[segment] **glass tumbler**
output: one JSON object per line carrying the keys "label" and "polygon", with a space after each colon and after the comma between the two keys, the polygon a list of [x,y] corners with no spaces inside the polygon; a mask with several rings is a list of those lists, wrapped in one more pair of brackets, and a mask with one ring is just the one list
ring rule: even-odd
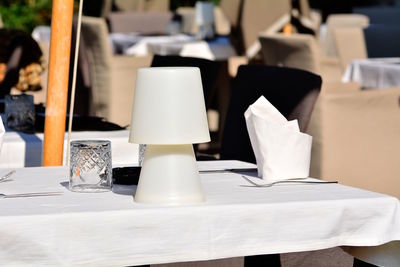
{"label": "glass tumbler", "polygon": [[99,192],[110,191],[112,188],[112,169],[111,146],[111,142],[104,140],[81,140],[77,141],[71,141],[70,146],[70,180],[69,187],[71,191],[78,192]]}
{"label": "glass tumbler", "polygon": [[5,108],[6,124],[9,128],[14,130],[29,133],[33,133],[35,126],[35,108],[33,99],[33,95],[20,94],[22,95],[5,95]]}

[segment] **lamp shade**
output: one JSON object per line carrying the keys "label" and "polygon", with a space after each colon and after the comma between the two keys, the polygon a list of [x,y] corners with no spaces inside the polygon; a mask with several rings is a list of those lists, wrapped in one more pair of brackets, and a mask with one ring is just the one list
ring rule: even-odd
{"label": "lamp shade", "polygon": [[138,68],[135,89],[131,128],[129,141],[134,143],[145,144],[189,144],[206,142],[210,141],[201,77],[199,68],[193,67],[155,67],[151,68]]}

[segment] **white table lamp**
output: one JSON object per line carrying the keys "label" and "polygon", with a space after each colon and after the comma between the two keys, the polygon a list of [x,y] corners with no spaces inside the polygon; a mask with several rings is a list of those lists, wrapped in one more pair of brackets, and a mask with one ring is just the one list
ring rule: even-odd
{"label": "white table lamp", "polygon": [[193,67],[158,67],[156,68],[140,68],[137,72],[131,128],[129,142],[147,145],[135,198],[135,202],[162,204],[187,204],[205,201],[192,144],[210,141],[207,119],[200,73],[200,69]]}

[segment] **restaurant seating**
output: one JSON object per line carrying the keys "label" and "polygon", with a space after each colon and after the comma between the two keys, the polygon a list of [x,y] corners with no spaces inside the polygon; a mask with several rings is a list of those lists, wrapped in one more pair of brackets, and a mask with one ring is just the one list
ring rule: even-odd
{"label": "restaurant seating", "polygon": [[[367,27],[369,24],[369,20],[367,16],[359,14],[332,14],[328,16],[326,23],[326,35],[322,45],[324,53],[328,56],[338,56],[335,40],[335,30],[339,29],[350,28],[359,28],[361,29]],[[347,47],[351,50],[351,45]]]}
{"label": "restaurant seating", "polygon": [[[243,65],[239,67],[237,75],[233,81],[232,88],[232,92],[221,143],[221,148],[220,159],[225,160],[232,159],[255,163],[255,158],[247,131],[244,113],[250,105],[256,101],[261,95],[265,96],[288,120],[298,119],[300,130],[304,132],[307,128],[315,102],[318,96],[322,82],[321,77],[312,73],[302,70],[280,67],[260,65]],[[280,262],[279,255],[260,255],[256,256],[245,257],[244,264],[245,267],[258,266],[268,264],[268,266],[280,266]]]}
{"label": "restaurant seating", "polygon": [[353,8],[353,13],[357,14],[361,14],[367,16],[369,19],[371,24],[378,24],[395,25],[399,25],[400,21],[400,8],[398,7],[380,6],[369,6],[365,7],[357,7]]}
{"label": "restaurant seating", "polygon": [[221,63],[219,62],[209,60],[200,58],[187,57],[175,56],[168,56],[154,55],[151,65],[151,67],[197,67],[200,69],[206,108],[207,109],[210,107],[212,99],[215,93],[216,82],[221,68]]}
{"label": "restaurant seating", "polygon": [[302,69],[315,73],[319,73],[321,68],[319,63],[317,43],[315,41],[313,36],[308,34],[296,34],[286,35],[278,33],[279,34],[260,35],[260,40],[262,47],[262,54],[264,59],[264,63],[268,65],[281,66]]}
{"label": "restaurant seating", "polygon": [[289,0],[283,0],[279,1],[271,0],[243,0],[243,8],[240,23],[240,28],[242,35],[245,54],[251,58],[255,57],[260,51],[260,45],[258,39],[259,33],[262,32],[272,33],[277,32],[282,29],[284,25],[290,21],[290,17],[291,5]]}
{"label": "restaurant seating", "polygon": [[144,34],[161,34],[165,33],[167,25],[171,20],[173,16],[172,12],[167,11],[163,12],[143,12],[133,11],[131,12],[112,12],[107,16],[107,20],[110,28],[110,32],[125,33],[132,33],[132,32]]}
{"label": "restaurant seating", "polygon": [[298,119],[300,130],[305,131],[308,125],[314,105],[320,90],[322,81],[320,76],[314,74],[306,71],[296,69],[261,65],[244,65],[239,67],[238,73],[236,77],[233,81],[231,98],[225,124],[221,146],[221,159],[235,159],[255,163],[255,157],[250,142],[245,122],[244,113],[250,104],[254,103],[262,94],[289,120]]}
{"label": "restaurant seating", "polygon": [[366,45],[367,53],[369,58],[382,57],[400,57],[400,25],[391,25],[375,24],[371,25],[363,30]]}
{"label": "restaurant seating", "polygon": [[149,67],[153,56],[144,56],[142,57],[113,55],[108,37],[108,33],[106,23],[103,18],[87,17],[82,17],[82,40],[85,45],[89,71],[92,86],[91,91],[89,110],[89,115],[93,116],[102,117],[111,122],[124,126],[130,124],[134,90],[134,86],[136,75],[136,69],[140,67]]}
{"label": "restaurant seating", "polygon": [[3,97],[8,94],[19,94],[24,93],[34,95],[34,103],[39,103],[44,102],[41,96],[45,96],[45,82],[47,78],[45,75],[47,68],[47,61],[38,42],[32,38],[29,34],[21,30],[8,28],[2,28],[0,31],[0,57],[1,69],[0,77],[0,96]]}
{"label": "restaurant seating", "polygon": [[198,160],[213,160],[216,158],[211,155],[215,150],[219,150],[219,142],[218,138],[219,134],[219,130],[218,121],[219,115],[217,111],[210,111],[213,107],[212,105],[215,101],[217,93],[217,81],[219,77],[222,66],[222,62],[213,61],[205,59],[188,57],[174,56],[168,56],[154,55],[151,67],[168,67],[172,66],[185,67],[198,67],[200,70],[206,107],[208,118],[209,128],[211,135],[211,143],[204,146],[200,153],[198,145],[194,145],[196,156]]}
{"label": "restaurant seating", "polygon": [[263,59],[265,64],[269,65],[296,68],[309,71],[321,75],[323,78],[324,82],[329,82],[340,81],[342,73],[341,67],[338,59],[321,55],[321,53],[315,37],[309,34],[293,34],[287,35],[279,33],[274,34],[261,34],[259,38],[261,43]]}
{"label": "restaurant seating", "polygon": [[[367,58],[367,51],[362,29],[358,27],[351,27],[347,28],[339,28],[334,30],[334,38],[337,55],[338,57],[343,71],[345,71],[346,67],[354,60]],[[348,44],[351,43],[351,45]]]}
{"label": "restaurant seating", "polygon": [[[368,58],[400,57],[400,51],[398,48],[400,45],[400,40],[399,36],[400,32],[400,27],[391,25],[370,25],[364,28],[357,27],[339,28],[334,30],[334,39],[337,52],[343,71],[352,60]],[[381,40],[391,40],[387,42]]]}
{"label": "restaurant seating", "polygon": [[328,91],[324,86],[312,115],[308,131],[313,137],[312,157],[310,175],[314,177],[322,177],[326,179],[336,179],[341,183],[395,196],[400,198],[400,189],[398,177],[400,166],[398,162],[398,154],[400,150],[400,144],[398,136],[400,131],[400,114],[399,110],[400,88],[380,90],[352,90],[348,88],[342,88],[339,84]]}
{"label": "restaurant seating", "polygon": [[114,4],[118,10],[125,12],[137,11],[150,12],[162,12],[169,11],[170,5],[170,0],[114,0]]}

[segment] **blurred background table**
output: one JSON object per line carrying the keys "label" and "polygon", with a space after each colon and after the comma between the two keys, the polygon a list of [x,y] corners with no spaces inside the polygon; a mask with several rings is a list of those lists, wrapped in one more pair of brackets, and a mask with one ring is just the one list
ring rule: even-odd
{"label": "blurred background table", "polygon": [[[41,166],[43,141],[43,133],[29,134],[9,131],[5,133],[2,148],[0,154],[0,168],[10,168],[33,167]],[[95,139],[110,140],[112,149],[112,158],[113,166],[130,165],[134,165],[138,163],[138,154],[139,149],[137,144],[128,143],[129,130],[119,130],[117,131],[93,131],[73,132],[71,136],[71,140],[91,140]],[[64,160],[65,162],[66,144],[67,135],[65,135],[64,154]]]}
{"label": "blurred background table", "polygon": [[358,82],[362,88],[366,89],[371,88],[383,88],[400,87],[400,58],[371,58],[367,59],[354,60],[350,63],[347,68],[343,76],[342,81],[345,82]]}

